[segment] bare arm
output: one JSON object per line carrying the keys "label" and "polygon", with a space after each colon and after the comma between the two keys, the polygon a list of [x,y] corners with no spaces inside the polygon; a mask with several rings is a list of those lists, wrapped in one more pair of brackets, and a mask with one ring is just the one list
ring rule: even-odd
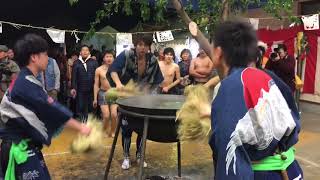
{"label": "bare arm", "polygon": [[175,68],[175,72],[176,80],[167,87],[170,89],[174,87],[180,83],[181,79],[179,66],[176,66]]}
{"label": "bare arm", "polygon": [[95,72],[94,88],[94,102],[97,102],[97,98],[99,89],[99,79],[100,81],[99,74],[99,69],[97,68]]}
{"label": "bare arm", "polygon": [[197,78],[203,78],[207,76],[205,75],[203,75],[199,73],[195,70],[195,61],[197,60],[192,60],[189,68],[189,75],[190,75]]}
{"label": "bare arm", "polygon": [[192,21],[188,15],[184,10],[182,7],[180,0],[172,0],[174,6],[177,12],[187,26],[189,26],[189,29],[192,35],[196,40],[199,44],[201,48],[205,51],[212,61],[213,61],[213,49],[209,42],[198,28],[196,24],[193,22]]}
{"label": "bare arm", "polygon": [[220,80],[219,76],[214,76],[216,77],[211,78],[208,82],[203,85],[208,88],[215,87],[220,81]]}
{"label": "bare arm", "polygon": [[72,66],[70,66],[67,62],[67,77],[69,82],[71,80],[71,76]]}
{"label": "bare arm", "polygon": [[111,77],[112,79],[115,83],[117,88],[122,88],[123,86],[123,85],[120,80],[117,72],[111,72]]}
{"label": "bare arm", "polygon": [[84,124],[79,122],[76,120],[72,118],[71,118],[66,122],[66,126],[78,131],[82,134],[87,135],[89,135],[91,130],[91,129]]}

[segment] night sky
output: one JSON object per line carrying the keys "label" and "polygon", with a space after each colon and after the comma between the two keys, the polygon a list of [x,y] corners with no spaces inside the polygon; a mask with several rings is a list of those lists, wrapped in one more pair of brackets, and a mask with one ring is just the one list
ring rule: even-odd
{"label": "night sky", "polygon": [[[79,3],[72,7],[67,0],[1,0],[0,7],[0,21],[7,21],[17,23],[35,25],[33,26],[54,27],[58,29],[67,29],[71,30],[76,29],[86,31],[88,31],[90,27],[90,22],[94,22],[96,11],[102,7],[103,7],[103,0],[79,0]],[[27,28],[22,28],[19,30],[9,25],[3,24],[3,32],[0,36],[0,44],[5,44],[12,46],[17,39],[25,34],[30,32],[39,34],[47,40],[52,45],[54,44],[50,38],[44,30],[38,30]],[[138,22],[137,10],[133,10],[134,15],[129,17],[124,15],[117,15],[105,20],[96,27],[97,30],[109,25],[121,32],[125,32],[135,27]],[[72,46],[75,40],[69,33],[66,33],[66,42]],[[197,1],[193,0],[194,8],[197,9]],[[150,0],[151,4],[155,0]],[[79,33],[80,39],[82,37]]]}
{"label": "night sky", "polygon": [[[74,6],[69,5],[68,0],[3,0],[0,4],[0,21],[7,21],[17,23],[35,25],[33,26],[54,27],[58,29],[69,29],[71,30],[76,29],[86,31],[90,29],[90,22],[94,21],[96,11],[103,6],[102,0],[79,0],[79,3]],[[45,30],[36,30],[28,28],[22,28],[19,30],[9,25],[3,24],[3,31],[0,35],[0,44],[5,44],[12,46],[17,39],[27,33],[33,32],[38,34],[47,39],[52,44],[50,37],[46,34]],[[124,15],[118,15],[106,20],[98,25],[97,29],[101,28],[107,25],[109,25],[122,32],[127,31],[135,27],[138,21],[137,16],[128,17]],[[74,42],[74,38],[70,36],[70,33],[66,33],[66,42],[70,41]]]}

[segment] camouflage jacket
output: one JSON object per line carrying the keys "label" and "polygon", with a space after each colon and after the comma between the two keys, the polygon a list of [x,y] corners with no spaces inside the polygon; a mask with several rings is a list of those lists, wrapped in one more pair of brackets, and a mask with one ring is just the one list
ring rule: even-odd
{"label": "camouflage jacket", "polygon": [[[11,82],[12,78],[12,74],[17,73],[21,70],[20,69],[19,66],[12,60],[6,59],[4,60],[0,60],[0,83],[1,91],[4,92],[8,89],[9,85]],[[0,98],[1,100],[1,96]]]}

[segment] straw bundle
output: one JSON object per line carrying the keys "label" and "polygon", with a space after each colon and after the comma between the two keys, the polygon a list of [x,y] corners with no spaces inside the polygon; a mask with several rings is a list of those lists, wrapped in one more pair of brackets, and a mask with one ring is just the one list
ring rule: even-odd
{"label": "straw bundle", "polygon": [[79,134],[77,138],[72,142],[71,147],[71,151],[74,153],[81,153],[88,152],[92,150],[97,150],[102,148],[103,146],[103,137],[104,133],[103,130],[103,126],[101,122],[92,115],[89,115],[87,123],[86,122],[87,126],[91,128],[91,132],[89,136],[87,136]]}
{"label": "straw bundle", "polygon": [[118,99],[119,98],[121,98],[133,96],[141,94],[141,92],[139,88],[137,83],[136,83],[132,80],[130,80],[124,87],[123,89],[119,90],[115,88],[111,88],[107,91],[106,95],[106,99],[112,101],[114,101]]}
{"label": "straw bundle", "polygon": [[209,97],[209,89],[201,85],[195,86],[188,86],[185,90],[186,100],[182,107],[177,113],[177,118],[180,122],[178,130],[178,136],[181,141],[201,141],[206,140],[209,136],[211,128],[210,119],[209,117],[204,117],[203,114],[211,109]]}

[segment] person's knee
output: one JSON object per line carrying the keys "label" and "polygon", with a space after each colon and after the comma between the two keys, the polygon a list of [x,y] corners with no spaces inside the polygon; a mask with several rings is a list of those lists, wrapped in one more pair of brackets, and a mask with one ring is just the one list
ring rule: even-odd
{"label": "person's knee", "polygon": [[104,119],[108,119],[110,116],[109,107],[104,105],[102,106],[101,107],[102,116]]}
{"label": "person's knee", "polygon": [[103,119],[109,119],[110,116],[109,112],[102,112],[102,115]]}
{"label": "person's knee", "polygon": [[111,117],[112,119],[116,119],[117,117],[117,112],[113,112],[115,111],[111,112]]}

